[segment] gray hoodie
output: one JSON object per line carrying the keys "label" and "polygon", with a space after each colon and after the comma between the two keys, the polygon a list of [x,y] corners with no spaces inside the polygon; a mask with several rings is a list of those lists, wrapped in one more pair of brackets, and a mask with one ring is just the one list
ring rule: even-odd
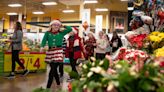
{"label": "gray hoodie", "polygon": [[12,43],[11,44],[12,50],[22,50],[22,44],[23,32],[21,30],[17,30],[19,31],[14,32],[12,38],[11,36]]}

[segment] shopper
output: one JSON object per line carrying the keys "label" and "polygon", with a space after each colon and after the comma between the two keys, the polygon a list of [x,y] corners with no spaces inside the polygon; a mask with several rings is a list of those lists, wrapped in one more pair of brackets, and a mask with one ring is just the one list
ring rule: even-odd
{"label": "shopper", "polygon": [[[62,26],[62,23],[58,20],[52,20],[54,21],[50,22],[50,27],[49,31],[47,31],[44,35],[41,45],[42,49],[41,47],[41,52],[43,49],[44,46],[45,48],[46,42],[48,42],[49,51],[52,51],[52,53],[54,49],[62,48],[62,41],[65,35],[73,30],[72,29],[70,26]],[[57,85],[58,85],[59,87],[60,83],[59,77],[57,69],[60,64],[59,61],[58,63],[56,59],[56,61],[52,60],[56,58],[55,57],[51,57],[51,60],[49,61],[50,63],[50,70],[48,79],[47,88],[50,88],[52,84],[53,80],[53,77],[55,77]],[[49,55],[48,53],[46,57],[49,57]],[[62,31],[61,28],[64,28]]]}
{"label": "shopper", "polygon": [[[82,40],[78,35],[78,29],[74,27],[72,33],[71,31],[70,35],[68,39],[67,47],[66,58],[67,56],[70,60],[70,62],[72,69],[72,71],[78,74],[77,70],[76,69],[76,61],[80,58],[82,58],[82,53],[83,53],[85,57],[85,50],[83,45]],[[72,77],[71,78],[72,80]]]}
{"label": "shopper", "polygon": [[114,31],[113,34],[111,41],[112,51],[113,52],[117,51],[120,46],[121,48],[122,44],[121,37],[120,39],[116,31]]}
{"label": "shopper", "polygon": [[107,44],[106,47],[107,45],[106,50],[106,55],[110,55],[111,53],[112,48],[111,45],[110,47],[111,43],[109,36],[106,34],[105,33],[104,38]]}
{"label": "shopper", "polygon": [[96,59],[100,59],[101,60],[105,58],[106,51],[106,47],[107,45],[106,40],[102,37],[104,36],[104,32],[102,31],[99,32],[99,37],[96,43],[96,50],[95,48],[96,55]]}
{"label": "shopper", "polygon": [[10,44],[12,51],[12,70],[9,76],[6,77],[9,78],[14,78],[15,76],[15,72],[14,74],[15,70],[15,66],[16,66],[15,62],[17,62],[21,67],[24,71],[22,75],[24,76],[28,74],[29,72],[29,70],[25,69],[24,65],[23,64],[22,62],[21,64],[19,57],[19,53],[22,49],[22,40],[23,36],[22,27],[20,22],[16,22],[13,35],[7,42],[10,42]]}
{"label": "shopper", "polygon": [[94,56],[94,49],[96,46],[96,40],[93,34],[92,33],[88,33],[88,38],[85,42],[84,40],[84,45],[86,52],[86,57],[87,61],[90,57]]}

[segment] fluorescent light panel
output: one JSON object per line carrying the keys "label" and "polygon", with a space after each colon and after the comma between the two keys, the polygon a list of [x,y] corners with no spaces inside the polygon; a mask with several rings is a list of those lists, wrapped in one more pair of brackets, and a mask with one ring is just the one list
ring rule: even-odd
{"label": "fluorescent light panel", "polygon": [[35,11],[37,12],[33,12],[33,14],[44,14],[44,12],[40,11]]}
{"label": "fluorescent light panel", "polygon": [[76,11],[72,10],[64,10],[61,12],[66,13],[74,13]]}
{"label": "fluorescent light panel", "polygon": [[41,4],[46,5],[48,6],[49,5],[57,5],[57,3],[55,2],[44,2]]}
{"label": "fluorescent light panel", "polygon": [[128,0],[120,0],[123,1],[130,1]]}
{"label": "fluorescent light panel", "polygon": [[129,7],[127,8],[130,12],[130,10],[134,10],[134,7]]}
{"label": "fluorescent light panel", "polygon": [[85,0],[84,3],[85,4],[89,4],[98,3],[98,1],[96,0]]}
{"label": "fluorescent light panel", "polygon": [[8,15],[18,15],[18,14],[14,12],[9,12],[11,13],[5,13]]}
{"label": "fluorescent light panel", "polygon": [[9,7],[21,7],[23,5],[19,4],[8,4]]}
{"label": "fluorescent light panel", "polygon": [[99,12],[108,11],[108,9],[106,8],[96,8],[95,11]]}

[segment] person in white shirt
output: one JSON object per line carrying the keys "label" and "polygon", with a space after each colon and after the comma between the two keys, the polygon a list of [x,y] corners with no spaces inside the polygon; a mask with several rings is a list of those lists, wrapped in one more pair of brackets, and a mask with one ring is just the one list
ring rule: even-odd
{"label": "person in white shirt", "polygon": [[95,48],[96,55],[96,59],[98,59],[103,60],[105,57],[107,44],[106,40],[103,38],[104,34],[104,33],[105,32],[101,31],[99,33],[99,38],[96,42],[96,50]]}

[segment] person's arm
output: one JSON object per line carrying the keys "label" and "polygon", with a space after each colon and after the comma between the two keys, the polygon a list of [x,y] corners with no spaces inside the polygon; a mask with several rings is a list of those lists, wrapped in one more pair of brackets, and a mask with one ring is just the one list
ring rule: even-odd
{"label": "person's arm", "polygon": [[65,28],[64,31],[61,32],[62,35],[65,35],[72,31],[72,28],[69,26],[62,26]]}
{"label": "person's arm", "polygon": [[41,43],[41,47],[44,47],[46,44],[48,37],[48,33],[47,31],[44,35],[44,36]]}
{"label": "person's arm", "polygon": [[14,34],[16,34],[16,39],[13,38],[12,37],[11,42],[16,43],[20,43],[21,42],[23,37],[23,33],[18,31]]}
{"label": "person's arm", "polygon": [[79,42],[80,48],[81,49],[84,56],[85,58],[86,56],[86,51],[84,47],[83,40],[82,42],[81,38],[79,38]]}

